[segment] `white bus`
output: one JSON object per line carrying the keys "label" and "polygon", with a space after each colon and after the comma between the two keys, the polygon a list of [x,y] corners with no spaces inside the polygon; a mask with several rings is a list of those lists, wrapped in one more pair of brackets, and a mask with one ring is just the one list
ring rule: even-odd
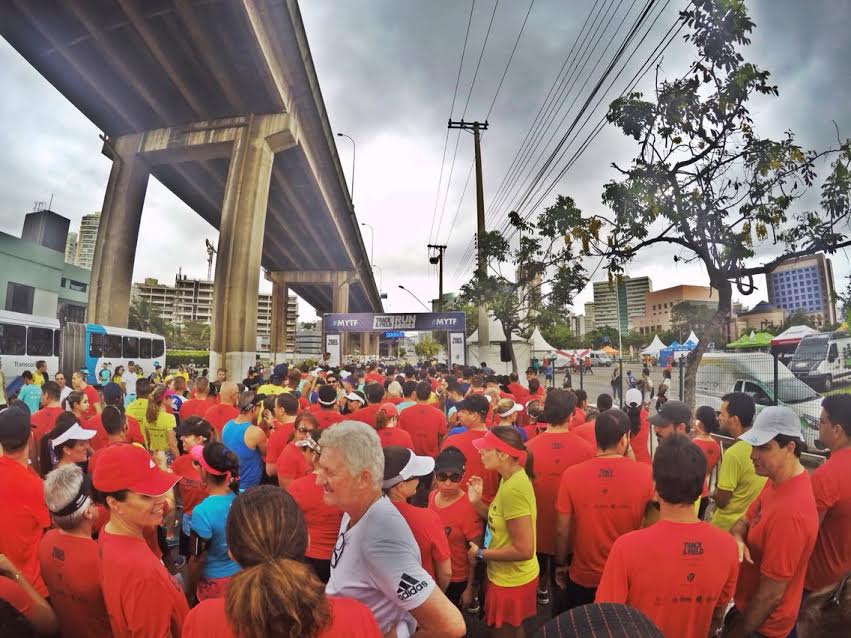
{"label": "white bus", "polygon": [[48,374],[52,377],[61,370],[69,381],[73,371],[86,370],[88,383],[98,384],[97,374],[105,361],[112,371],[119,365],[126,366],[130,360],[141,366],[145,375],[154,372],[154,362],[165,367],[166,344],[163,336],[128,329],[103,326],[96,324],[69,323],[62,324],[56,319],[4,311],[0,311],[0,360],[7,387],[13,384],[24,370],[34,371],[36,361],[45,360]]}

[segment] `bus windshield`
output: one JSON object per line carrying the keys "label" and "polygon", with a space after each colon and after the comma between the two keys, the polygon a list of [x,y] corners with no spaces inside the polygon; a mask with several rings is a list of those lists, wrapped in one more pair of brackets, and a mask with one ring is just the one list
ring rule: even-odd
{"label": "bus windshield", "polygon": [[799,344],[793,357],[795,359],[821,359],[826,358],[829,339],[828,335],[803,339]]}

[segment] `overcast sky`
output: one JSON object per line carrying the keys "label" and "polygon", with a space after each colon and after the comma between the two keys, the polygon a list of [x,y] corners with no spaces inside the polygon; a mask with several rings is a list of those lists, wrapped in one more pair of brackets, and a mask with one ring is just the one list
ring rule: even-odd
{"label": "overcast sky", "polygon": [[[470,276],[472,265],[457,273],[475,228],[475,177],[460,198],[473,160],[472,136],[461,133],[455,157],[456,130],[449,135],[440,192],[438,184],[451,104],[471,2],[466,0],[399,1],[395,0],[308,0],[300,6],[333,131],[349,134],[358,142],[354,197],[358,218],[374,227],[376,276],[389,296],[385,308],[395,312],[419,310],[419,304],[397,286],[403,284],[426,302],[437,296],[437,274],[427,261],[427,242],[447,244],[445,291],[454,291]],[[53,199],[53,209],[78,224],[81,216],[100,209],[111,164],[100,152],[99,131],[6,43],[0,39],[0,115],[4,124],[0,133],[0,230],[17,235],[33,202]],[[752,112],[760,134],[776,136],[791,128],[804,147],[819,148],[836,143],[834,120],[844,138],[851,136],[851,84],[848,80],[848,61],[851,57],[851,2],[839,0],[749,2],[756,28],[746,57],[771,72],[781,97],[755,102]],[[483,171],[489,230],[501,223],[504,211],[520,190],[519,183],[503,206],[493,207],[495,194],[545,97],[595,3],[590,0],[535,0],[521,39],[489,118],[490,127],[483,139]],[[216,239],[217,232],[152,178],[146,198],[133,281],[149,276],[172,282],[178,267],[191,276],[206,277],[204,238]],[[485,119],[529,5],[528,0],[501,0],[494,15],[494,0],[477,0],[452,118]],[[611,161],[626,164],[636,151],[635,142],[607,126],[549,195],[571,194],[583,210],[601,212],[602,185],[612,177]],[[556,119],[567,118],[546,132],[536,155],[554,146],[577,112],[566,107],[578,95],[580,105],[589,94],[588,75],[596,80],[643,3],[599,1],[599,9],[615,13],[586,50],[590,60]],[[671,250],[647,251],[631,265],[628,275],[652,277],[654,290],[683,283],[709,283],[699,266],[673,263]],[[646,39],[568,151],[568,158],[669,28],[687,0],[672,0]],[[679,39],[666,50],[660,73],[671,78],[684,71],[694,52]],[[843,288],[851,267],[845,252],[833,257],[838,287]],[[351,142],[338,137],[340,157],[347,179],[351,179]],[[472,91],[471,83],[492,14],[493,24]],[[758,292],[742,300],[749,306],[767,297],[761,280]],[[590,287],[575,300],[578,309],[591,298]],[[652,71],[638,87],[652,89]],[[301,303],[302,318],[314,314],[305,303]],[[365,227],[365,243],[369,251],[373,239]]]}

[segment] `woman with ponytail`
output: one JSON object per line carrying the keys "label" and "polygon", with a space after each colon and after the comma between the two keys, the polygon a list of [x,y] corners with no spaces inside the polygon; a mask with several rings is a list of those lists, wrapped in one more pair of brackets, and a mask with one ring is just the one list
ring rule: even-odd
{"label": "woman with ponytail", "polygon": [[81,424],[85,422],[90,409],[90,403],[86,394],[81,391],[73,391],[67,396],[63,407],[69,412],[73,413],[76,418],[77,422]]}
{"label": "woman with ponytail", "polygon": [[308,542],[307,531],[301,511],[289,494],[275,486],[264,485],[250,489],[236,498],[231,506],[226,528],[230,554],[243,569],[231,578],[225,598],[209,599],[202,602],[190,612],[183,627],[182,638],[264,638],[270,636],[282,638],[380,638],[381,634],[370,610],[356,601],[326,596],[323,585],[309,565],[303,562]]}
{"label": "woman with ponytail", "polygon": [[90,448],[89,440],[95,436],[96,432],[81,427],[75,415],[69,412],[63,412],[57,418],[55,427],[41,438],[39,454],[40,474],[45,476],[56,467],[68,464],[81,464],[87,461]]}
{"label": "woman with ponytail", "polygon": [[227,541],[225,535],[225,526],[229,510],[239,490],[239,461],[235,453],[229,450],[221,442],[215,441],[192,447],[189,453],[200,476],[202,484],[210,494],[192,510],[189,545],[189,580],[187,590],[190,596],[196,596],[199,601],[223,596],[229,580],[239,570],[239,566],[229,557]]}
{"label": "woman with ponytail", "polygon": [[625,393],[625,409],[630,421],[630,445],[636,461],[650,465],[651,459],[649,447],[649,438],[650,428],[647,411],[644,407],[642,391],[636,388],[632,388]]}
{"label": "woman with ponytail", "polygon": [[177,437],[175,432],[176,422],[174,414],[169,414],[166,407],[167,389],[163,384],[154,388],[149,397],[144,419],[141,424],[147,443],[148,448],[156,457],[159,452],[168,452],[171,456],[171,461],[178,457]]}

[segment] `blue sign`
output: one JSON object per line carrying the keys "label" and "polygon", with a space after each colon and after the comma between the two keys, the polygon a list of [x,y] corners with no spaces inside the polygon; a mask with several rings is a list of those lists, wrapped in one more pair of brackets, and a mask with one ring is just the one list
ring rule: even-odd
{"label": "blue sign", "polygon": [[385,331],[382,336],[383,339],[399,339],[404,337],[405,333],[401,331]]}
{"label": "blue sign", "polygon": [[323,326],[325,333],[358,332],[377,332],[424,331],[441,330],[464,333],[465,327],[465,316],[463,312],[446,312],[442,313],[387,313],[383,314],[361,313],[331,313],[323,315]]}

